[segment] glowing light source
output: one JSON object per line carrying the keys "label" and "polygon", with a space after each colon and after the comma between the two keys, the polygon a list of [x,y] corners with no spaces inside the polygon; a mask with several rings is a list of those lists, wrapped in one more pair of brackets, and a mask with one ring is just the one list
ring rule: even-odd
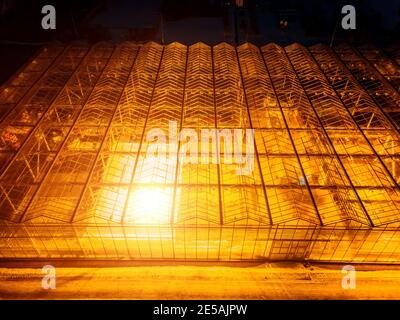
{"label": "glowing light source", "polygon": [[136,224],[165,224],[170,222],[170,217],[172,205],[172,197],[173,195],[172,188],[168,188],[152,186],[146,187],[138,187],[137,189],[133,190],[128,200],[127,215],[127,221],[133,219]]}

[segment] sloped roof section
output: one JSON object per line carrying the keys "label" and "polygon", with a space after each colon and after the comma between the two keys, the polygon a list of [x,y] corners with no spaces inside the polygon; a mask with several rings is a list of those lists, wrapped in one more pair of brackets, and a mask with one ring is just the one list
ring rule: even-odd
{"label": "sloped roof section", "polygon": [[253,228],[278,225],[307,227],[354,226],[374,227],[397,226],[400,221],[400,68],[396,52],[387,53],[371,45],[356,48],[343,44],[333,48],[320,44],[308,48],[296,43],[284,48],[272,43],[260,47],[247,43],[237,47],[224,42],[214,46],[198,43],[188,46],[175,42],[164,46],[153,42],[141,45],[128,42],[117,44],[103,42],[90,47],[77,42],[61,48],[59,44],[43,48],[0,89],[0,218],[4,223],[27,224],[110,224],[136,226],[192,226]]}

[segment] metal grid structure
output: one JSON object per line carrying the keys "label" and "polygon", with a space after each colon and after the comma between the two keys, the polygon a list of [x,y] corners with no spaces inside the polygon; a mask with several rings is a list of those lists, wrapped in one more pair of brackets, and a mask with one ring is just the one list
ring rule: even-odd
{"label": "metal grid structure", "polygon": [[[219,260],[308,260],[337,262],[400,263],[400,72],[398,47],[385,52],[370,45],[356,48],[343,44],[333,48],[323,45],[309,47],[293,44],[284,48],[274,44],[258,47],[247,43],[237,47],[224,43],[212,47],[199,43],[190,46],[174,43],[164,46],[152,42],[141,45],[127,42],[122,44],[100,43],[91,47],[79,43],[63,47],[56,45],[45,47],[0,89],[0,257],[5,258],[129,259]],[[227,144],[217,132],[233,132],[233,129],[254,129],[253,151],[254,169],[240,176],[222,149]],[[201,162],[183,161],[189,151],[180,134],[185,131],[186,137],[205,129],[212,133],[206,142],[214,162],[201,153]],[[146,139],[155,129],[171,132],[165,149],[157,150],[158,157],[148,157],[155,143]]]}

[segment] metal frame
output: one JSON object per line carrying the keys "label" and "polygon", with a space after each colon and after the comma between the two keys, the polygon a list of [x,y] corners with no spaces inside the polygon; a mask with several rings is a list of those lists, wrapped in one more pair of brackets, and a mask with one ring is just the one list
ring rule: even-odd
{"label": "metal frame", "polygon": [[[344,44],[333,48],[318,44],[309,48],[296,44],[282,48],[274,44],[258,47],[248,43],[235,47],[223,42],[213,47],[200,43],[189,46],[174,43],[164,46],[155,43],[137,44],[125,42],[120,44],[100,43],[90,48],[74,44],[63,49],[56,45],[53,53],[43,57],[43,65],[36,72],[34,59],[42,59],[43,50],[18,73],[35,73],[25,81],[16,75],[1,90],[18,90],[18,97],[11,101],[8,95],[0,93],[0,105],[10,107],[0,124],[2,143],[0,147],[0,257],[5,258],[130,259],[217,260],[308,260],[338,262],[400,263],[400,142],[398,78],[399,64],[379,49],[367,45],[354,49]],[[215,129],[210,145],[218,162],[186,163],[184,142],[176,140],[168,141],[168,149],[156,151],[167,156],[166,161],[147,157],[152,144],[147,138],[155,129],[170,130],[171,120],[177,132]],[[253,129],[255,133],[254,152],[254,171],[245,176],[235,175],[235,167],[226,163],[217,130]]]}

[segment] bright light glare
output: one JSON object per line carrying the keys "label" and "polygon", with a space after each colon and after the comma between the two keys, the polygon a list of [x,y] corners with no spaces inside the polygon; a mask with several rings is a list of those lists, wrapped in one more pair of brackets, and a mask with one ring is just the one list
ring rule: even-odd
{"label": "bright light glare", "polygon": [[[153,157],[142,157],[139,161],[135,175],[133,187],[129,195],[127,210],[125,216],[125,221],[137,224],[169,224],[171,215],[173,199],[173,184],[175,179],[176,157],[161,158]],[[171,185],[169,186],[159,186],[161,185]]]}
{"label": "bright light glare", "polygon": [[[103,181],[106,183],[123,183],[128,186],[134,175],[135,175],[130,189],[128,193],[128,187],[113,187],[103,188],[97,200],[98,215],[105,211],[113,221],[119,221],[123,218],[124,222],[144,225],[159,224],[169,224],[172,212],[173,195],[173,186],[175,179],[175,173],[177,158],[173,156],[166,158],[140,156],[135,173],[134,174],[135,158],[130,156],[117,154],[109,157],[107,163],[107,167],[103,175]],[[175,196],[179,197],[179,191]],[[123,213],[126,208],[125,215]]]}
{"label": "bright light glare", "polygon": [[[169,223],[171,207],[172,205],[172,188],[166,188],[152,186],[148,187],[140,187],[133,191],[129,198],[127,212],[127,219],[132,218],[136,224],[164,224]],[[128,213],[134,213],[132,215]]]}

